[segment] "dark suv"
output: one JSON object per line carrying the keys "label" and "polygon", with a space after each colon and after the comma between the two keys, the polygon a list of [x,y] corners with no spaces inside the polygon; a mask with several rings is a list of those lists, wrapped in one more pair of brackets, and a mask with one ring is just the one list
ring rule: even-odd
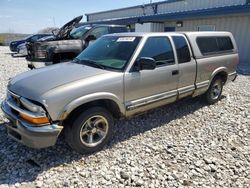
{"label": "dark suv", "polygon": [[89,45],[98,38],[106,34],[115,33],[128,32],[127,26],[113,25],[90,25],[78,24],[83,16],[79,16],[63,26],[57,33],[52,41],[37,42],[31,43],[26,44],[28,52],[28,56],[25,58],[29,61],[28,66],[31,69],[39,67],[41,63],[36,62],[41,62],[46,65],[49,65],[67,61],[73,59]]}

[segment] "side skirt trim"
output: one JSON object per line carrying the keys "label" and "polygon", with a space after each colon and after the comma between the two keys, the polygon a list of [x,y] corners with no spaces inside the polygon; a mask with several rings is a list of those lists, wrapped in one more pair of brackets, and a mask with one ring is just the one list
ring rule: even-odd
{"label": "side skirt trim", "polygon": [[176,96],[177,96],[177,90],[174,90],[172,91],[159,94],[144,98],[128,102],[126,105],[126,109],[129,110],[133,110],[140,107],[156,102],[169,98]]}

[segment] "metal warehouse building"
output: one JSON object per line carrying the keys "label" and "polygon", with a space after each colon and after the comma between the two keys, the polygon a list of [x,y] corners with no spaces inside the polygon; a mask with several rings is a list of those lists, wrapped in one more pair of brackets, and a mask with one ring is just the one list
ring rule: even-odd
{"label": "metal warehouse building", "polygon": [[239,70],[241,73],[250,74],[250,0],[169,0],[160,2],[113,10],[87,14],[86,15],[88,23],[115,24],[129,25],[132,31],[145,32],[193,31],[231,31],[235,37],[239,49],[240,57],[240,61]]}

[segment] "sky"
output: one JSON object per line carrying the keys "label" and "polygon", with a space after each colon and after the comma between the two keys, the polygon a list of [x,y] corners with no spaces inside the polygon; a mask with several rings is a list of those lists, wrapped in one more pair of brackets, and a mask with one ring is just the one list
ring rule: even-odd
{"label": "sky", "polygon": [[[114,9],[137,5],[150,2],[150,0],[0,0],[0,33],[22,33],[29,34],[36,33],[37,31],[47,27],[60,27],[75,17],[80,15],[84,15],[83,20],[81,21],[86,21],[85,13],[91,13],[101,11]],[[157,2],[163,0],[152,0],[152,2]]]}

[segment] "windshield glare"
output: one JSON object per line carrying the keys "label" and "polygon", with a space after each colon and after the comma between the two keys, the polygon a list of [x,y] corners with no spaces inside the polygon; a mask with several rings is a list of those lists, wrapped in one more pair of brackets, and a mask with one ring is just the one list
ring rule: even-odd
{"label": "windshield glare", "polygon": [[83,26],[82,27],[74,28],[70,33],[71,38],[76,39],[78,39],[82,37],[85,33],[91,29],[91,27]]}
{"label": "windshield glare", "polygon": [[137,46],[141,39],[141,37],[133,37],[111,36],[104,36],[99,39],[90,46],[85,49],[77,58],[77,60],[83,63],[86,61],[90,62],[90,61],[95,64],[100,65],[106,68],[114,69],[119,70],[123,70],[133,54]]}

